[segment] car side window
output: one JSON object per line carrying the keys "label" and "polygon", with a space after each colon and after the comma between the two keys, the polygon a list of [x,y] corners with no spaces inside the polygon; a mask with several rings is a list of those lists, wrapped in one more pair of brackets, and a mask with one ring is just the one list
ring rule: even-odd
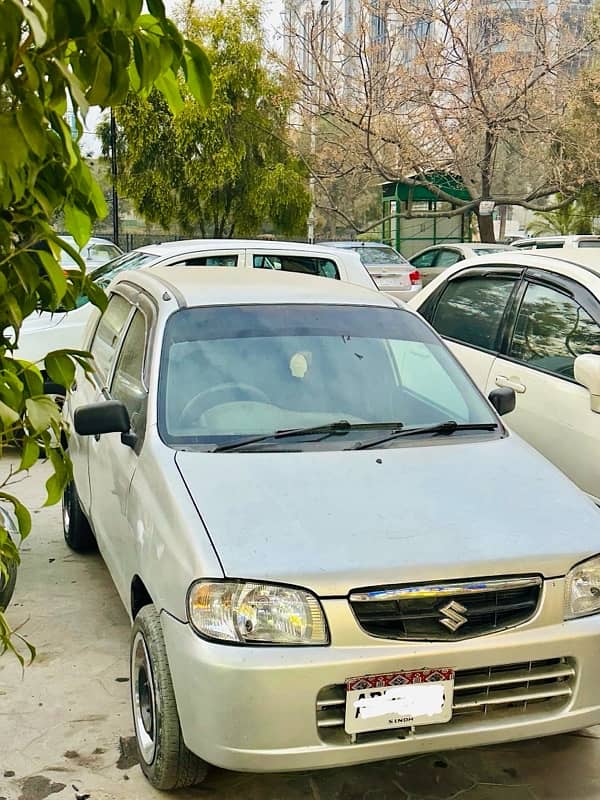
{"label": "car side window", "polygon": [[448,249],[444,249],[439,251],[438,256],[435,262],[435,267],[447,267],[453,265],[463,259],[460,253],[456,251]]}
{"label": "car side window", "polygon": [[147,392],[143,380],[144,357],[146,346],[146,324],[144,316],[140,311],[136,311],[125,336],[122,345],[114,372],[110,392],[112,398],[123,403],[128,410],[132,431],[138,434],[142,432],[145,424],[145,419]]}
{"label": "car side window", "polygon": [[334,261],[329,259],[310,256],[288,255],[253,254],[253,267],[260,269],[272,269],[282,271],[316,275],[335,279],[339,279],[339,273],[336,265]]}
{"label": "car side window", "polygon": [[438,251],[432,250],[424,252],[417,257],[411,259],[411,263],[414,267],[421,268],[426,268],[432,266]]}
{"label": "car side window", "polygon": [[486,276],[474,276],[453,280],[448,283],[437,305],[432,323],[435,329],[442,335],[466,344],[492,351],[496,349],[499,331],[504,312],[517,278]]}
{"label": "car side window", "polygon": [[509,352],[510,356],[531,367],[538,368],[569,379],[574,379],[574,361],[577,356],[588,353],[600,353],[600,326],[574,299],[551,287],[535,284],[529,284],[520,307]]}
{"label": "car side window", "polygon": [[235,254],[215,254],[217,255],[197,256],[192,256],[184,257],[181,261],[177,261],[177,266],[196,266],[219,267],[237,267],[238,263],[238,256]]}
{"label": "car side window", "polygon": [[130,303],[119,295],[112,295],[97,327],[91,343],[90,350],[94,358],[95,369],[100,378],[105,381],[109,373],[115,354],[115,348],[131,309]]}

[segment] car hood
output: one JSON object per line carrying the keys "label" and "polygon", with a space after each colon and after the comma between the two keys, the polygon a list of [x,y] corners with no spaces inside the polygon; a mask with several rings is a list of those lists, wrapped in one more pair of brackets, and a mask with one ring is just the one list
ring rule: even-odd
{"label": "car hood", "polygon": [[66,312],[34,312],[24,319],[21,331],[28,333],[49,328],[54,327],[62,322],[66,316]]}
{"label": "car hood", "polygon": [[533,573],[551,577],[563,575],[577,562],[600,551],[600,510],[562,474],[515,435],[502,439],[466,443],[448,439],[442,444],[425,443],[379,450],[278,453],[226,452],[221,453],[177,452],[176,462],[212,540],[226,576],[283,582],[308,587],[321,596],[342,596],[355,587]]}

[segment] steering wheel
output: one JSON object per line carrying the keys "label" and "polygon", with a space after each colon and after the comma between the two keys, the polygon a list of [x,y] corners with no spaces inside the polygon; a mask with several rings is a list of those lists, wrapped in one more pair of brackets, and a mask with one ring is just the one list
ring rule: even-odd
{"label": "steering wheel", "polygon": [[222,397],[233,399],[237,399],[240,394],[252,399],[269,403],[270,401],[268,397],[263,391],[252,385],[229,382],[230,383],[222,383],[200,392],[191,399],[185,406],[181,415],[181,422],[183,425],[192,422],[209,409],[226,401]]}

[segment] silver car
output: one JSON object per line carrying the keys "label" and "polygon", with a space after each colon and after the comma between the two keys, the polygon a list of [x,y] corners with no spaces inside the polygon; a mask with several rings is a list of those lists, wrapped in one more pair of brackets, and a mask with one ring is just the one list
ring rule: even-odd
{"label": "silver car", "polygon": [[379,289],[406,302],[416,295],[422,289],[422,281],[420,272],[403,256],[391,246],[383,243],[362,241],[329,241],[321,244],[345,250],[358,253],[362,262]]}
{"label": "silver car", "polygon": [[77,551],[98,545],[133,624],[130,656],[133,717],[141,767],[153,786],[166,790],[202,781],[209,763],[233,770],[280,771],[330,767],[558,733],[600,723],[598,685],[600,618],[600,511],[557,470],[505,428],[499,415],[515,408],[512,388],[495,389],[487,401],[427,323],[387,295],[338,281],[254,270],[158,267],[120,274],[111,285],[107,310],[92,321],[85,347],[95,356],[92,381],[80,372],[65,405],[74,477],[62,501],[65,541]]}

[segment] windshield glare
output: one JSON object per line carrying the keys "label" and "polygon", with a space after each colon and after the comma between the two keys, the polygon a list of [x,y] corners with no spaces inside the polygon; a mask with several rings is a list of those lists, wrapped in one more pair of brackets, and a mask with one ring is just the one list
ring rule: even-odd
{"label": "windshield glare", "polygon": [[351,248],[360,255],[362,263],[366,265],[381,264],[408,264],[408,261],[391,247],[383,246],[358,246]]}
{"label": "windshield glare", "polygon": [[[342,419],[352,423],[373,423],[402,422],[405,427],[429,425],[451,419],[463,424],[496,422],[491,410],[446,349],[417,317],[400,309],[343,306],[264,305],[181,309],[167,323],[161,359],[159,386],[159,431],[164,441],[173,445],[223,443],[234,437],[268,434],[278,430],[321,425]],[[348,446],[348,437],[329,437],[321,446],[333,449]],[[314,434],[293,442],[293,449],[304,448],[315,440]],[[275,450],[291,446],[280,441],[267,444]]]}

